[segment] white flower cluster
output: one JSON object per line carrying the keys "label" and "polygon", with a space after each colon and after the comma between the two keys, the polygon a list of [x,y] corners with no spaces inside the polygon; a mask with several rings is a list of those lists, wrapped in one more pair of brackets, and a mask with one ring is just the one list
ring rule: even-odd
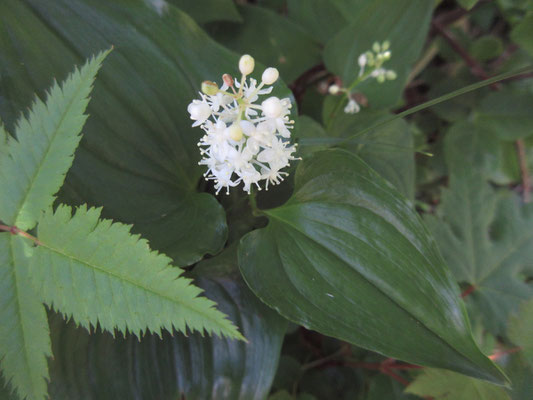
{"label": "white flower cluster", "polygon": [[358,59],[358,63],[360,68],[358,76],[355,81],[351,84],[349,88],[342,88],[335,84],[329,87],[330,94],[335,95],[340,93],[344,93],[348,99],[348,102],[344,109],[345,113],[353,114],[360,112],[360,106],[353,97],[351,92],[355,86],[370,78],[375,78],[379,83],[383,83],[387,80],[392,80],[396,79],[397,75],[395,71],[382,68],[383,64],[391,58],[390,43],[386,41],[381,44],[377,42],[373,43],[372,51],[368,51],[360,55]]}
{"label": "white flower cluster", "polygon": [[267,191],[269,185],[279,184],[287,173],[280,170],[289,165],[290,161],[297,159],[291,155],[296,151],[296,145],[290,145],[290,130],[294,121],[290,120],[291,103],[289,98],[280,99],[272,95],[260,103],[256,104],[260,95],[269,95],[273,87],[264,88],[276,82],[279,76],[278,69],[268,68],[263,72],[261,81],[258,86],[256,79],[251,78],[247,82],[247,76],[253,72],[255,61],[250,55],[243,55],[239,62],[239,68],[242,75],[240,82],[235,80],[228,74],[223,75],[223,85],[219,88],[216,83],[208,81],[202,83],[201,99],[192,101],[187,108],[191,119],[195,121],[192,126],[199,126],[206,132],[198,144],[203,158],[199,164],[208,166],[207,172],[203,175],[209,180],[214,180],[217,195],[223,187],[229,195],[229,188],[243,183],[243,190],[249,193],[254,183],[260,191],[259,181],[264,180]]}

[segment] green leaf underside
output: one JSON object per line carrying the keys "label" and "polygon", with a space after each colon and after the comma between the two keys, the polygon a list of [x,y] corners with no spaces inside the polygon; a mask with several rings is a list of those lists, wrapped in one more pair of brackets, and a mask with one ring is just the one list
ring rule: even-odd
{"label": "green leaf underside", "polygon": [[527,358],[531,366],[533,366],[533,299],[522,304],[517,315],[514,315],[510,318],[508,332],[508,336],[513,343],[521,347],[525,357]]}
{"label": "green leaf underside", "polygon": [[434,5],[432,1],[422,0],[396,0],[392,3],[388,0],[364,0],[356,2],[351,2],[353,14],[356,18],[327,43],[324,52],[324,60],[328,70],[340,76],[346,87],[357,77],[359,71],[358,58],[361,54],[371,49],[374,42],[390,41],[392,57],[383,67],[397,71],[398,77],[395,81],[390,81],[382,85],[373,80],[367,81],[358,88],[368,98],[370,106],[376,108],[381,108],[393,106],[400,100],[401,94],[412,65],[420,53],[426,37]]}
{"label": "green leaf underside", "polygon": [[47,391],[48,368],[46,356],[51,356],[51,348],[48,324],[45,309],[37,293],[33,290],[30,280],[28,265],[27,252],[32,250],[28,247],[27,240],[7,233],[0,233],[0,321],[0,364],[4,380],[9,383],[11,388],[18,393],[19,399],[45,399]]}
{"label": "green leaf underside", "polygon": [[16,132],[16,140],[10,140],[6,155],[0,157],[0,185],[3,189],[0,193],[0,219],[25,231],[34,227],[41,211],[52,204],[68,170],[72,163],[74,152],[81,138],[80,133],[86,119],[85,111],[96,74],[108,52],[102,52],[80,69],[76,69],[60,87],[56,82],[50,90],[45,104],[37,97],[27,118],[21,117],[17,123]]}
{"label": "green leaf underside", "polygon": [[26,108],[35,91],[43,91],[50,85],[50,76],[62,77],[82,58],[114,45],[115,49],[100,72],[88,111],[91,116],[85,125],[83,138],[59,198],[72,205],[87,204],[94,206],[104,206],[104,217],[134,225],[134,231],[146,237],[154,248],[167,254],[180,266],[189,265],[201,259],[205,253],[217,253],[222,247],[228,233],[223,209],[213,196],[195,190],[205,168],[197,165],[200,155],[196,144],[203,133],[199,128],[194,128],[186,110],[191,100],[197,97],[200,83],[206,79],[220,82],[222,73],[237,71],[238,56],[219,46],[198,27],[193,20],[170,4],[160,15],[143,0],[119,0],[111,2],[96,0],[51,0],[45,3],[39,0],[7,0],[0,3],[1,35],[7,40],[0,40],[0,74],[5,77],[2,96],[9,97],[10,102],[0,102],[0,114],[8,128],[12,126],[15,113],[10,107]]}
{"label": "green leaf underside", "polygon": [[7,147],[9,139],[9,136],[3,125],[1,121],[0,122],[0,157],[4,157],[7,156]]}
{"label": "green leaf underside", "polygon": [[98,332],[88,335],[86,331],[74,328],[73,324],[66,325],[58,316],[52,317],[51,332],[55,359],[50,366],[51,381],[50,392],[52,398],[63,399],[78,398],[99,400],[112,399],[179,399],[182,395],[188,400],[263,400],[268,393],[277,367],[279,354],[286,327],[286,321],[256,298],[239,276],[234,255],[225,253],[197,266],[195,270],[202,269],[201,277],[196,282],[225,314],[238,323],[239,328],[248,339],[249,343],[214,337],[202,337],[197,333],[186,336],[178,333],[171,336],[164,331],[162,340],[154,335],[147,335],[139,341],[132,337],[112,339],[111,335]]}
{"label": "green leaf underside", "polygon": [[533,288],[527,284],[521,274],[531,267],[529,262],[533,257],[533,205],[523,205],[517,195],[507,191],[496,192],[487,182],[486,172],[491,159],[485,156],[485,148],[490,144],[485,131],[469,123],[461,123],[456,125],[448,132],[445,144],[446,161],[450,170],[450,185],[442,194],[442,199],[435,216],[426,217],[429,226],[434,233],[444,256],[459,282],[464,282],[474,286],[475,290],[468,296],[467,301],[472,302],[483,318],[485,327],[496,335],[505,333],[509,314],[516,310],[520,302],[533,296]]}
{"label": "green leaf underside", "polygon": [[506,392],[504,388],[493,385],[489,383],[468,377],[449,371],[427,368],[407,387],[406,392],[422,396],[430,396],[435,400],[510,400],[509,396]]}
{"label": "green leaf underside", "polygon": [[[24,230],[34,227],[43,209],[51,205],[72,162],[73,154],[79,142],[81,129],[86,119],[84,114],[95,76],[108,52],[103,52],[88,62],[80,70],[76,69],[61,86],[55,83],[48,94],[46,104],[37,98],[27,117],[20,117],[16,129],[16,138],[7,140],[7,134],[2,134],[5,146],[0,154],[0,185],[3,189],[0,194],[0,220]],[[46,356],[52,355],[45,310],[38,293],[32,287],[29,272],[29,246],[22,237],[13,237],[7,233],[2,233],[0,237],[4,259],[0,261],[2,291],[1,298],[0,317],[3,321],[0,333],[0,360],[6,379],[22,398],[39,399],[46,397],[48,371]]]}
{"label": "green leaf underside", "polygon": [[434,242],[407,200],[358,158],[344,151],[322,151],[300,164],[297,172],[295,193],[288,203],[276,209],[265,211],[271,221],[267,228],[254,231],[243,238],[240,245],[239,262],[243,276],[256,295],[287,318],[304,326],[395,358],[418,364],[448,368],[473,376],[502,383],[505,379],[499,369],[481,353],[472,338],[468,320],[456,286],[441,257]]}
{"label": "green leaf underside", "polygon": [[32,262],[32,279],[46,303],[87,328],[98,325],[112,333],[116,329],[122,332],[128,331],[139,336],[146,330],[160,334],[162,326],[171,332],[173,328],[179,331],[195,330],[240,339],[244,339],[230,321],[214,307],[215,303],[199,295],[202,291],[191,284],[191,280],[180,276],[183,270],[170,265],[171,260],[165,256],[151,251],[146,241],[130,234],[130,226],[100,219],[100,209],[80,207],[72,217],[70,207],[61,205],[55,212],[47,211],[39,221],[38,238],[41,243],[36,249]]}

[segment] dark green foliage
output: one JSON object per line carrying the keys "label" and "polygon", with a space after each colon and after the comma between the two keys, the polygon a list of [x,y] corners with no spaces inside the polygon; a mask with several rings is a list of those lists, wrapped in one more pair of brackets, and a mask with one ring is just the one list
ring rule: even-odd
{"label": "dark green foliage", "polygon": [[[533,209],[530,201],[533,170],[533,2],[526,0],[193,0],[5,0],[0,2],[0,393],[1,399],[103,399],[414,400],[430,396],[435,399],[533,399],[531,302],[533,297]],[[206,79],[220,83],[223,72],[239,79],[238,59],[244,53],[254,56],[257,64],[251,76],[259,81],[265,65],[279,68],[280,76],[271,95],[291,99],[294,128],[290,140],[299,146],[282,184],[247,195],[240,185],[216,196],[213,182],[204,180],[197,143],[203,133],[193,125],[186,109]],[[350,93],[362,111],[347,115],[345,91],[360,74],[360,55],[383,41],[390,42],[391,58],[382,65],[398,76],[379,84],[374,78],[357,84]],[[87,104],[94,77],[104,53],[67,78],[73,67],[111,47]]]}

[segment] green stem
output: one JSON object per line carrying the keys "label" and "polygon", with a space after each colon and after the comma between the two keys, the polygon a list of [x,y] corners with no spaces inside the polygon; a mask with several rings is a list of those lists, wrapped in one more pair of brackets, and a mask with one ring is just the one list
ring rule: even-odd
{"label": "green stem", "polygon": [[249,196],[249,203],[252,210],[252,214],[255,216],[258,216],[263,214],[261,210],[258,208],[256,198],[256,192],[254,187],[251,187],[251,190]]}

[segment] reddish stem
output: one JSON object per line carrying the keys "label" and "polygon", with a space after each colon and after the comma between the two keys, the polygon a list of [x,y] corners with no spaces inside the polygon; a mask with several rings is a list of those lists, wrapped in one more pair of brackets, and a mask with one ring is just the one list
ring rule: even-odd
{"label": "reddish stem", "polygon": [[461,294],[461,298],[465,298],[469,295],[476,290],[476,286],[474,285],[469,285]]}
{"label": "reddish stem", "polygon": [[384,374],[389,376],[400,383],[405,386],[407,386],[411,383],[409,381],[387,368],[383,368],[379,371],[382,372]]}
{"label": "reddish stem", "polygon": [[11,226],[0,224],[0,231],[8,232],[13,235],[16,235],[24,237],[31,240],[38,245],[42,245],[42,243],[35,237],[22,230],[15,226]]}
{"label": "reddish stem", "polygon": [[493,354],[488,357],[489,358],[492,360],[496,360],[500,358],[505,355],[515,353],[520,351],[523,349],[520,347],[517,347],[509,349],[499,351]]}

